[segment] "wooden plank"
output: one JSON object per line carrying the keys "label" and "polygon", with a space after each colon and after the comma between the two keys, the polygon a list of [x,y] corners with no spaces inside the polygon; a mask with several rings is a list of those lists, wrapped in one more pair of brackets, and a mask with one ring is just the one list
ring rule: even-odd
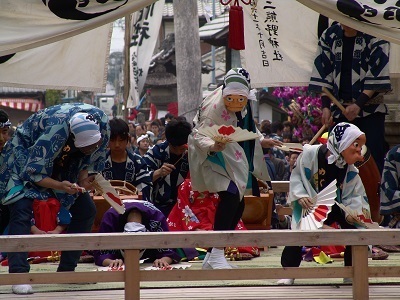
{"label": "wooden plank", "polygon": [[162,247],[178,248],[199,247],[206,245],[217,247],[223,247],[227,245],[244,246],[252,245],[256,246],[309,245],[334,245],[339,243],[346,245],[365,245],[366,243],[374,245],[398,245],[400,238],[400,229],[384,229],[352,230],[346,229],[338,230],[325,229],[311,231],[289,230],[259,230],[237,231],[202,231],[180,232],[157,232],[135,233],[116,233],[64,234],[28,235],[19,236],[15,235],[6,235],[0,236],[0,243],[4,252],[42,251],[53,249],[65,250],[88,249],[113,249],[117,246],[121,249],[133,249],[137,248],[156,249]]}
{"label": "wooden plank", "polygon": [[[400,267],[398,266],[385,266],[384,268],[380,266],[379,267],[369,266],[368,269],[368,276],[371,277],[398,277],[400,273]],[[391,257],[388,259],[392,259]]]}
{"label": "wooden plank", "polygon": [[306,278],[337,278],[352,277],[352,267],[328,267],[312,268],[302,267],[300,268],[257,268],[247,269],[247,268],[216,270],[186,270],[183,272],[180,270],[172,270],[168,271],[168,276],[165,276],[165,272],[144,271],[140,271],[140,275],[141,281],[183,281],[206,280],[247,280],[266,279],[289,278],[295,278],[299,279]]}
{"label": "wooden plank", "polygon": [[125,299],[140,299],[140,279],[139,272],[140,268],[139,264],[140,256],[140,250],[125,250],[124,263],[125,261]]}
{"label": "wooden plank", "polygon": [[58,283],[77,283],[100,282],[124,282],[124,272],[54,272],[52,273],[20,273],[4,274],[0,274],[0,279],[1,285],[24,284],[28,283],[35,284],[45,284],[50,282],[55,284]]}
{"label": "wooden plank", "polygon": [[368,246],[352,246],[352,254],[353,276],[353,299],[358,300],[369,300],[369,296],[368,267]]}
{"label": "wooden plank", "polygon": [[[337,300],[352,299],[352,291],[351,286],[340,286],[340,288],[331,286],[295,286],[257,286],[237,287],[233,286],[223,287],[207,287],[185,288],[167,288],[141,289],[141,300],[207,300],[211,299],[218,300],[273,300],[314,299]],[[124,290],[96,290],[88,291],[82,290],[80,291],[72,291],[37,293],[28,296],[24,295],[1,294],[0,299],[11,299],[48,300],[57,300],[61,299],[78,300],[103,300],[107,299],[118,300],[124,299]],[[396,285],[375,285],[370,287],[370,300],[399,300],[400,286]]]}
{"label": "wooden plank", "polygon": [[289,181],[272,181],[272,188],[274,192],[274,193],[281,192],[289,192]]}

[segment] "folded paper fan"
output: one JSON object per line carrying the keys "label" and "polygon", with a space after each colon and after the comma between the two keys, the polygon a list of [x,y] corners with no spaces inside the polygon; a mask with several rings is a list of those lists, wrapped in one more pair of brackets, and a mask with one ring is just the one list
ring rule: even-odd
{"label": "folded paper fan", "polygon": [[313,206],[306,209],[302,208],[302,216],[300,221],[298,225],[298,229],[305,230],[315,230],[321,228],[323,224],[331,210],[333,205],[336,203],[335,199],[337,195],[336,194],[337,189],[336,184],[336,180],[334,180],[324,189],[319,193],[312,199],[315,204]]}
{"label": "folded paper fan", "polygon": [[198,132],[212,139],[217,142],[227,143],[232,142],[239,142],[259,138],[259,135],[253,132],[251,132],[245,129],[242,129],[238,127],[222,125],[222,126],[214,125],[210,127],[204,127],[200,128]]}
{"label": "folded paper fan", "polygon": [[125,211],[125,207],[118,194],[116,190],[111,184],[108,180],[106,180],[99,172],[95,177],[95,179],[93,183],[93,185],[97,192],[99,192],[104,198],[119,214],[123,214]]}
{"label": "folded paper fan", "polygon": [[356,221],[355,225],[357,225],[364,228],[371,229],[379,229],[381,228],[378,223],[372,221],[371,217],[367,217],[362,213],[358,214],[356,210],[351,209],[351,208],[346,206],[341,203],[338,203],[339,207],[349,215],[353,217]]}
{"label": "folded paper fan", "polygon": [[283,145],[281,146],[277,146],[275,147],[283,151],[288,152],[299,152],[299,153],[303,151],[303,145],[299,143],[283,143]]}

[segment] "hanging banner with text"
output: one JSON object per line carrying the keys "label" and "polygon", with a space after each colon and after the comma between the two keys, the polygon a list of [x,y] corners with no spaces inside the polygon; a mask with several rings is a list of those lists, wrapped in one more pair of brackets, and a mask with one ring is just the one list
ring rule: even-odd
{"label": "hanging banner with text", "polygon": [[[252,80],[252,86],[256,88],[284,86],[308,86],[318,42],[318,25],[320,14],[312,9],[300,3],[309,0],[297,0],[300,2],[289,0],[271,0],[269,1],[253,1],[250,5],[244,6],[245,28],[245,50],[243,50],[244,60],[243,65],[250,73]],[[391,77],[400,76],[400,49],[399,45],[391,43],[390,65]],[[328,0],[310,0],[309,2],[329,3],[338,1]],[[343,15],[338,10],[336,15],[330,17],[334,20],[339,15]]]}
{"label": "hanging banner with text", "polygon": [[137,107],[140,97],[148,72],[149,67],[157,40],[161,24],[165,0],[158,0],[158,1],[146,7],[132,15],[132,22],[130,50],[130,90],[127,102],[127,108]]}
{"label": "hanging banner with text", "polygon": [[131,14],[156,1],[154,0],[134,0],[106,1],[48,0],[44,1],[36,0],[26,0],[22,1],[6,0],[0,0],[0,56],[11,54],[58,41],[93,29],[98,27],[104,25]]}

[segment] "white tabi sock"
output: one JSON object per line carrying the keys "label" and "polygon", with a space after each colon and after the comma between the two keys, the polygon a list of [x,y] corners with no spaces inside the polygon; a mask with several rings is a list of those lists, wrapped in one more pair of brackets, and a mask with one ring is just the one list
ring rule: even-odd
{"label": "white tabi sock", "polygon": [[31,285],[26,284],[23,284],[19,285],[14,285],[12,286],[12,290],[14,294],[33,294],[33,290],[31,286]]}

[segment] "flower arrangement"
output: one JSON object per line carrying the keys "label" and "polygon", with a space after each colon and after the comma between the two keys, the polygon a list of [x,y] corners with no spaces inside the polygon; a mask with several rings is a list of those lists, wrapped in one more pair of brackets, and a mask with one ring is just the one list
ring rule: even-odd
{"label": "flower arrangement", "polygon": [[307,87],[279,87],[274,90],[272,94],[278,99],[280,108],[286,112],[295,128],[294,131],[294,135],[299,138],[308,137],[312,137],[318,131],[321,126],[321,117],[322,113],[321,108],[321,101],[320,97],[317,97],[309,92]]}

